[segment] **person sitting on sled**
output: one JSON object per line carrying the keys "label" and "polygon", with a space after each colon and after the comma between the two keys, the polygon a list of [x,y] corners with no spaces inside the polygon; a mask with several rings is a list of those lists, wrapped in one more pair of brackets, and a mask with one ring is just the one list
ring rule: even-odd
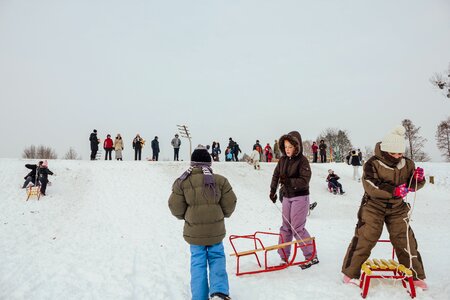
{"label": "person sitting on sled", "polygon": [[[283,196],[282,207],[282,225],[280,229],[280,233],[283,238],[283,242],[291,242],[294,237],[299,240],[311,237],[305,227],[306,221],[310,206],[309,189],[309,184],[311,177],[311,169],[307,158],[303,154],[302,140],[300,134],[296,130],[282,136],[279,140],[279,146],[282,154],[274,170],[270,187],[270,192],[269,197],[274,204],[277,199],[276,191],[279,183],[281,185],[280,192]],[[312,257],[314,250],[312,246],[300,247],[306,260],[310,260],[306,263],[299,266],[303,269],[308,268],[315,264],[319,263],[317,256]],[[290,256],[291,246],[278,249],[278,253],[283,261],[287,262]],[[279,243],[282,242],[280,237]]]}
{"label": "person sitting on sled", "polygon": [[328,170],[328,175],[326,180],[328,183],[328,188],[330,192],[333,192],[333,194],[337,194],[339,192],[341,195],[345,193],[343,190],[342,184],[337,181],[341,178],[336,174],[335,174],[333,170],[331,169]]}
{"label": "person sitting on sled", "polygon": [[359,284],[361,265],[369,258],[371,251],[375,246],[382,233],[384,224],[388,230],[391,242],[400,263],[413,271],[414,285],[423,289],[427,289],[426,278],[422,260],[414,233],[409,224],[409,216],[410,206],[403,200],[409,192],[415,192],[426,184],[423,168],[416,168],[414,163],[411,159],[404,157],[405,148],[405,127],[397,126],[380,141],[375,146],[374,155],[364,164],[362,183],[365,192],[357,215],[358,220],[353,238],[348,248],[343,262],[342,269],[344,283]]}
{"label": "person sitting on sled", "polygon": [[39,182],[37,181],[39,177],[39,170],[40,168],[44,162],[43,161],[39,161],[38,164],[26,164],[25,166],[26,168],[32,170],[24,177],[25,181],[22,187],[23,188],[27,188],[31,182],[32,185],[39,185]]}
{"label": "person sitting on sled", "polygon": [[31,183],[36,186],[40,186],[40,193],[45,196],[46,188],[49,181],[48,180],[48,175],[54,175],[54,173],[48,169],[48,164],[47,160],[43,161],[39,161],[38,165],[34,164],[26,164],[25,167],[32,170],[25,176],[25,181],[22,187],[22,188],[26,188]]}
{"label": "person sitting on sled", "polygon": [[186,242],[190,244],[191,260],[191,284],[192,300],[220,299],[230,299],[228,279],[226,270],[223,240],[226,234],[224,219],[230,217],[235,208],[237,199],[228,180],[223,176],[213,173],[211,166],[211,156],[204,146],[199,145],[193,152],[191,158],[191,166],[174,182],[169,200],[169,207],[172,214],[179,219],[185,220],[183,236]]}

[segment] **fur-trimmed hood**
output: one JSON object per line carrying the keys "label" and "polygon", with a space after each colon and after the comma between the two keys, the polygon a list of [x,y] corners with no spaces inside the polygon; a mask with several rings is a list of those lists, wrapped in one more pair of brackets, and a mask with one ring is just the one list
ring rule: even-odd
{"label": "fur-trimmed hood", "polygon": [[303,152],[302,139],[300,133],[297,131],[292,131],[287,134],[285,134],[279,138],[279,148],[283,155],[286,155],[284,143],[285,140],[287,140],[295,147],[295,151],[293,156],[301,156]]}

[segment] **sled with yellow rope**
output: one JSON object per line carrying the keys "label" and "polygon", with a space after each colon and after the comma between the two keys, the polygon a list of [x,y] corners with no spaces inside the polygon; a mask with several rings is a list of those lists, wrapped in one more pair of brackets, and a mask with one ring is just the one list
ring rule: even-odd
{"label": "sled with yellow rope", "polygon": [[[360,288],[362,289],[361,294],[362,298],[366,298],[370,285],[371,279],[393,279],[400,280],[404,288],[405,288],[412,298],[416,298],[416,292],[413,280],[413,274],[412,270],[408,268],[394,260],[395,255],[395,251],[393,248],[392,253],[392,259],[368,259],[363,263],[361,267]],[[390,242],[390,240],[378,240],[378,242]]]}

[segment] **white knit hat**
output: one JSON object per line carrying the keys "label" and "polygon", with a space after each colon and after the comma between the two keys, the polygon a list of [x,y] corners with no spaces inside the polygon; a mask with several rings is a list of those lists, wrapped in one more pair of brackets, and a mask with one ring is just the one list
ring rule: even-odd
{"label": "white knit hat", "polygon": [[404,135],[405,133],[405,129],[403,126],[399,125],[392,129],[390,133],[385,136],[382,140],[381,145],[381,150],[386,152],[393,153],[404,153],[406,148],[405,143],[405,139]]}

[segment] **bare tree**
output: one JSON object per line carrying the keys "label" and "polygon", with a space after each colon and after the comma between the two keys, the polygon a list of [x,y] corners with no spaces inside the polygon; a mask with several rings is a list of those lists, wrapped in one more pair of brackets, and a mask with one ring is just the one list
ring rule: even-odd
{"label": "bare tree", "polygon": [[65,153],[64,159],[69,160],[80,160],[81,158],[81,156],[80,158],[78,154],[71,146],[70,148],[66,154]]}
{"label": "bare tree", "polygon": [[415,161],[425,162],[430,160],[429,156],[423,150],[425,144],[427,140],[418,134],[421,127],[416,127],[411,120],[405,119],[401,122],[405,129],[405,138],[407,139],[406,156],[411,159]]}
{"label": "bare tree", "polygon": [[450,98],[450,63],[449,66],[448,71],[444,73],[444,75],[440,73],[435,73],[431,76],[429,80],[431,84],[441,90],[443,90],[443,94],[447,96],[447,98]]}
{"label": "bare tree", "polygon": [[32,159],[37,158],[37,154],[36,147],[33,145],[31,145],[23,150],[23,152],[22,157],[26,159]]}
{"label": "bare tree", "polygon": [[37,147],[36,148],[33,144],[27,148],[24,149],[22,156],[23,158],[32,159],[56,159],[57,155],[55,151],[50,147],[48,147],[41,145]]}
{"label": "bare tree", "polygon": [[318,139],[319,141],[324,140],[329,146],[331,152],[332,150],[332,159],[337,162],[343,162],[345,157],[346,153],[352,149],[352,144],[349,138],[346,130],[342,130],[335,128],[329,128],[322,132]]}
{"label": "bare tree", "polygon": [[312,141],[310,140],[304,140],[302,141],[303,151],[303,155],[310,160],[312,160],[313,154],[312,155],[312,150],[311,145],[312,147]]}
{"label": "bare tree", "polygon": [[436,140],[438,149],[442,152],[442,156],[443,156],[447,159],[445,160],[450,162],[450,117],[448,117],[448,119],[444,121],[441,122],[438,126],[436,133]]}
{"label": "bare tree", "polygon": [[374,155],[374,151],[373,147],[367,146],[365,146],[365,152],[363,154],[363,160],[366,161]]}

